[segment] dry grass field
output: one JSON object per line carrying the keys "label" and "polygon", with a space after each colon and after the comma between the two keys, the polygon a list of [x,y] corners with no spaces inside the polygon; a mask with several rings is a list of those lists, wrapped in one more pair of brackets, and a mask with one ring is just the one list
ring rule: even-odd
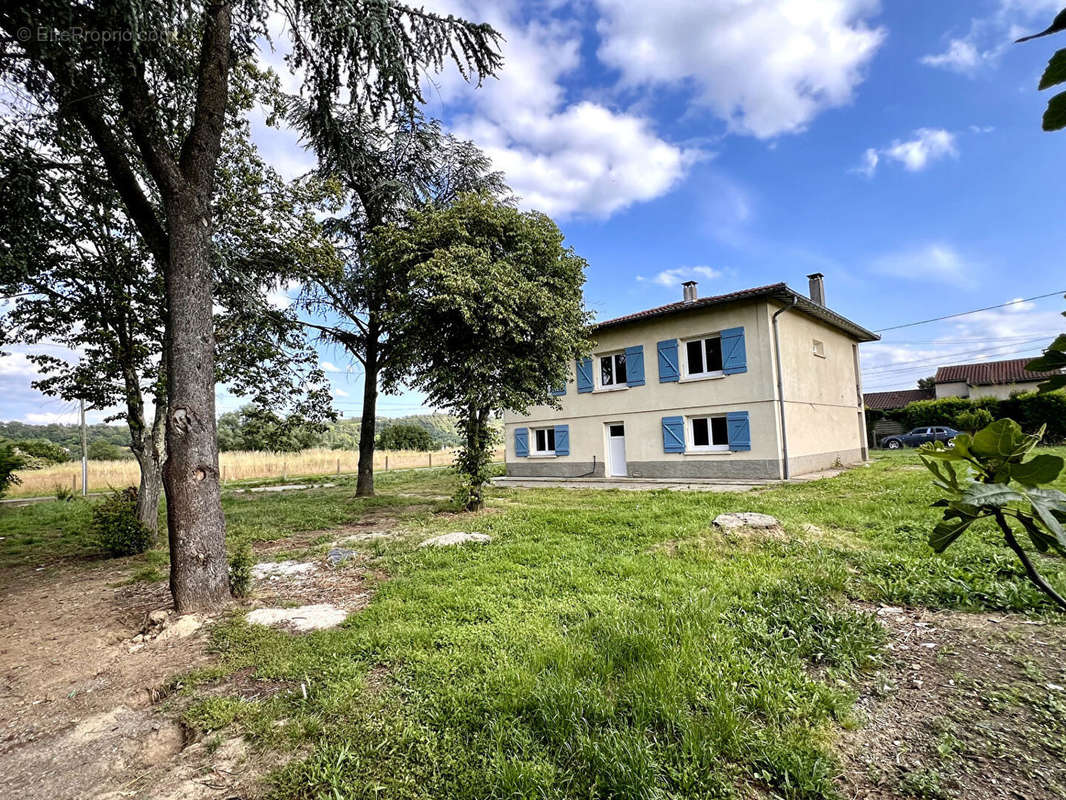
{"label": "dry grass field", "polygon": [[[311,449],[296,453],[243,452],[237,451],[220,453],[220,464],[223,482],[273,478],[288,478],[353,473],[357,471],[358,451],[348,450]],[[39,470],[25,470],[18,473],[21,483],[10,490],[8,497],[51,496],[60,487],[80,492],[81,462],[69,462]],[[138,466],[133,459],[108,461],[90,461],[88,465],[88,491],[102,491],[138,484],[139,478]],[[378,451],[375,456],[375,470],[452,465],[455,449],[429,452],[411,451]],[[503,456],[501,451],[495,455],[501,461]]]}

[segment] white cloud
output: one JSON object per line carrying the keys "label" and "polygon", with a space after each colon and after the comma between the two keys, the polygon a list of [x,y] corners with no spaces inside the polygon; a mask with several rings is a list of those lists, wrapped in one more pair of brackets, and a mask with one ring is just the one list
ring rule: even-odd
{"label": "white cloud", "polygon": [[636,280],[649,282],[666,287],[675,287],[686,281],[700,279],[712,280],[722,277],[723,273],[719,270],[705,266],[693,266],[668,269],[661,271],[652,277],[638,276]]}
{"label": "white cloud", "polygon": [[525,206],[556,216],[583,215],[604,218],[633,204],[662,196],[677,184],[701,153],[670,143],[658,136],[650,119],[585,98],[569,99],[563,83],[581,67],[581,29],[575,24],[540,20],[522,21],[523,12],[515,3],[489,3],[484,0],[441,0],[433,5],[437,10],[489,22],[503,34],[505,65],[497,78],[490,79],[478,90],[464,83],[452,70],[437,78],[427,92],[432,114],[437,100],[454,108],[454,132],[479,144],[502,172]]}
{"label": "white cloud", "polygon": [[967,287],[973,285],[972,266],[954,249],[948,245],[940,243],[933,243],[918,248],[885,255],[878,258],[873,262],[872,267],[875,272],[899,278],[941,283],[963,287]]}
{"label": "white cloud", "polygon": [[0,375],[10,375],[31,376],[35,377],[39,374],[37,368],[28,358],[25,352],[14,352],[6,355],[0,356]]}
{"label": "white cloud", "polygon": [[885,29],[871,26],[870,19],[879,12],[878,0],[711,0],[662,0],[637,4],[628,0],[594,0],[602,15],[598,27],[602,42],[598,52],[601,61],[619,70],[625,87],[681,86],[694,88],[700,103],[711,108],[735,132],[765,138],[801,131],[823,110],[847,104],[864,77],[863,71],[885,38]]}
{"label": "white cloud", "polygon": [[332,391],[334,396],[340,398],[345,398],[350,397],[350,393],[339,387],[333,386]]}
{"label": "white cloud", "polygon": [[1062,7],[1061,0],[1000,0],[989,16],[971,19],[968,32],[960,36],[950,36],[943,51],[922,56],[919,60],[924,65],[944,69],[968,76],[976,75],[981,69],[995,65],[1015,40],[1026,33],[1035,32],[1044,28]]}
{"label": "white cloud", "polygon": [[1010,301],[1011,305],[1004,306],[1004,312],[1010,314],[1015,314],[1023,312],[1028,312],[1032,310],[1036,307],[1036,303],[1031,301],[1026,302],[1021,298],[1015,298]]}
{"label": "white cloud", "polygon": [[922,171],[933,162],[947,157],[958,158],[955,134],[944,129],[920,128],[914,131],[912,140],[895,140],[888,146],[881,149],[869,148],[864,152],[862,164],[853,171],[871,178],[874,175],[880,162],[885,158],[898,162],[908,171],[915,172]]}
{"label": "white cloud", "polygon": [[29,412],[25,414],[22,421],[29,424],[77,424],[80,420],[80,412],[76,411],[69,412]]}
{"label": "white cloud", "polygon": [[328,372],[339,373],[345,372],[345,370],[335,365],[331,362],[327,361],[321,361],[320,364],[321,368],[324,372]]}

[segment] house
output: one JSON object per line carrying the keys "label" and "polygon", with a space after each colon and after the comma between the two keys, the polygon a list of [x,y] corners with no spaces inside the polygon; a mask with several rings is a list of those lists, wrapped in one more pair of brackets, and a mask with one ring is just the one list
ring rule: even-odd
{"label": "house", "polygon": [[935,395],[934,389],[913,389],[911,390],[901,390],[877,392],[868,392],[863,395],[865,407],[872,410],[885,411],[899,409],[914,401],[934,399]]}
{"label": "house", "polygon": [[592,325],[594,355],[573,363],[568,382],[555,391],[562,408],[534,407],[524,414],[508,413],[504,416],[507,475],[515,477],[605,477],[707,479],[780,479],[864,460],[868,457],[857,345],[880,337],[825,307],[823,277],[819,272],[810,278],[810,298],[781,283],[699,299],[696,282],[685,282],[681,301]]}
{"label": "house", "polygon": [[1040,382],[1058,374],[1057,372],[1030,372],[1024,368],[1033,358],[1021,358],[1009,360],[946,366],[939,367],[935,375],[936,397],[966,397],[971,398],[992,397],[1005,400],[1014,394],[1035,391]]}

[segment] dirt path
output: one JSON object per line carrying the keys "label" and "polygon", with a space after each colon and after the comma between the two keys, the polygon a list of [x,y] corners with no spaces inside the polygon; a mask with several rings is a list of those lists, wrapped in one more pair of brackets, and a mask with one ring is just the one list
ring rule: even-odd
{"label": "dirt path", "polygon": [[120,566],[103,563],[91,566],[5,571],[0,581],[0,797],[23,798],[153,797],[160,798],[229,797],[233,781],[229,776],[213,790],[208,784],[215,763],[237,768],[242,749],[231,742],[208,757],[205,748],[187,747],[182,725],[159,710],[157,701],[168,677],[207,662],[203,633],[185,622],[148,641],[134,641],[150,613],[170,605],[165,583],[118,586],[127,572]]}
{"label": "dirt path", "polygon": [[844,734],[841,743],[845,769],[840,786],[845,797],[864,800],[973,798],[977,800],[1048,800],[1066,798],[1066,626],[1032,621],[1017,615],[938,612],[914,609],[878,608],[877,615],[890,634],[886,664],[863,688],[856,709],[860,726]]}

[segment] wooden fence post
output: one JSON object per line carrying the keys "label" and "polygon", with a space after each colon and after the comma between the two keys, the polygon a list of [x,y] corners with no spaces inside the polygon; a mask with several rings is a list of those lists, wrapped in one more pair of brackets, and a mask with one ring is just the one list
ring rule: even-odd
{"label": "wooden fence post", "polygon": [[287,460],[283,460],[282,479],[284,480],[282,481],[287,480]]}
{"label": "wooden fence post", "polygon": [[389,469],[389,457],[387,452],[385,455],[385,470],[388,471]]}
{"label": "wooden fence post", "polygon": [[432,468],[432,452],[428,452],[428,466]]}
{"label": "wooden fence post", "polygon": [[341,473],[341,459],[337,457],[336,466],[336,474],[339,476]]}
{"label": "wooden fence post", "polygon": [[77,484],[77,474],[75,473],[72,477],[72,493],[77,494],[78,487]]}

